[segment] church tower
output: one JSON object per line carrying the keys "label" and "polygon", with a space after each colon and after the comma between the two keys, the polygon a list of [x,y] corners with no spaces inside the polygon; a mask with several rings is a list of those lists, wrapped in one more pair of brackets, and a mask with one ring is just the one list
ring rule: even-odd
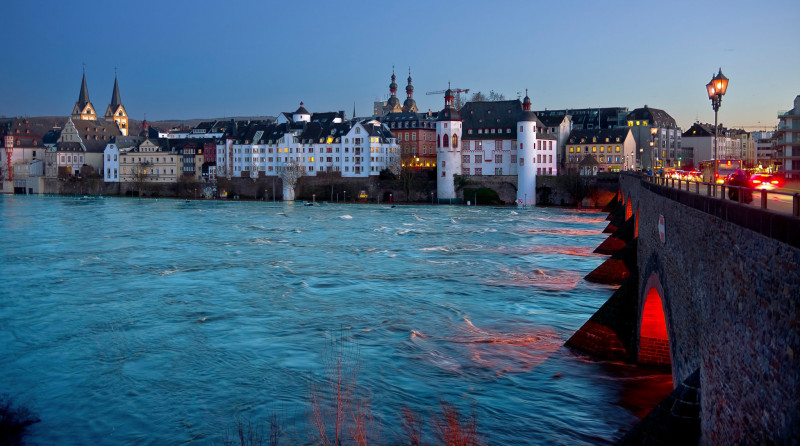
{"label": "church tower", "polygon": [[397,113],[402,112],[402,106],[399,100],[396,96],[398,86],[396,83],[396,78],[393,67],[393,72],[391,77],[390,92],[391,94],[384,108],[384,114],[391,113]]}
{"label": "church tower", "polygon": [[518,120],[517,144],[518,176],[517,203],[527,206],[531,206],[536,204],[536,180],[537,166],[536,159],[537,133],[537,126],[540,130],[542,125],[535,113],[531,111],[531,101],[526,88],[526,94],[522,106],[523,110]]}
{"label": "church tower", "polygon": [[115,72],[115,79],[111,101],[105,113],[105,120],[109,122],[116,122],[123,136],[128,136],[128,116],[124,107],[121,103],[117,78]]}
{"label": "church tower", "polygon": [[412,79],[410,73],[410,67],[409,69],[409,76],[407,80],[408,84],[406,87],[407,98],[403,105],[403,112],[411,112],[415,113],[418,112],[418,108],[414,99],[412,98],[413,94],[414,88],[412,84]]}
{"label": "church tower", "polygon": [[85,70],[84,70],[81,88],[80,90],[79,97],[73,109],[71,117],[74,119],[87,120],[96,120],[97,116],[94,108],[89,99],[88,89],[85,77]]}
{"label": "church tower", "polygon": [[454,107],[454,93],[449,87],[445,94],[445,108],[439,113],[436,124],[437,152],[437,194],[439,199],[456,200],[456,194],[454,182],[454,175],[462,175],[461,158],[461,148],[462,124],[459,112]]}

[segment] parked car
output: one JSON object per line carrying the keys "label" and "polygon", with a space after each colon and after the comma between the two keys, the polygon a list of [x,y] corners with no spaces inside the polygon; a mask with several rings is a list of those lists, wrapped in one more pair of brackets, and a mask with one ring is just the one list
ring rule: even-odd
{"label": "parked car", "polygon": [[757,174],[753,174],[750,178],[751,187],[758,189],[771,190],[780,187],[780,180],[771,174],[759,173]]}

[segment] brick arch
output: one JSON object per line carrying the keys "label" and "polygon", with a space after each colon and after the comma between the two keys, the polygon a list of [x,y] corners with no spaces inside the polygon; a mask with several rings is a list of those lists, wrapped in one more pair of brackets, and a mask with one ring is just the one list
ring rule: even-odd
{"label": "brick arch", "polygon": [[671,357],[666,314],[664,310],[664,293],[658,275],[654,273],[646,283],[639,327],[638,362],[643,364],[664,365],[671,365]]}

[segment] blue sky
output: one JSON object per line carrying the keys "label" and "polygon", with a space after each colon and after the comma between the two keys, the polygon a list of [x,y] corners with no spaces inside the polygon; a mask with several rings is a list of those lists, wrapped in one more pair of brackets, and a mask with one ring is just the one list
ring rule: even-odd
{"label": "blue sky", "polygon": [[[213,1],[70,1],[11,1],[3,7],[4,67],[0,72],[0,115],[69,115],[78,95],[84,62],[91,100],[101,115],[110,101],[116,65],[123,104],[132,118],[150,120],[275,114],[296,109],[301,100],[310,111],[344,110],[367,115],[374,100],[386,98],[393,64],[398,77],[398,96],[403,102],[409,65],[420,111],[442,109],[443,98],[424,93],[453,86],[486,92],[494,90],[514,99],[527,88],[535,109],[648,106],[667,110],[684,130],[697,120],[713,123],[713,113],[704,86],[720,67],[731,80],[719,114],[721,124],[770,128],[777,124],[777,111],[790,109],[800,90],[800,42],[797,37],[800,3],[795,0],[758,2],[650,1],[466,1],[320,2]],[[714,5],[722,6],[722,12],[711,18]]]}

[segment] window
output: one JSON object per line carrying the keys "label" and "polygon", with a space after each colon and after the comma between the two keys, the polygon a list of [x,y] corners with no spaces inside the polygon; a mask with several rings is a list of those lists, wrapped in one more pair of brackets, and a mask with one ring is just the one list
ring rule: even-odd
{"label": "window", "polygon": [[615,149],[616,152],[620,152],[620,146],[616,146]]}
{"label": "window", "polygon": [[469,175],[470,169],[468,167],[464,167],[463,169],[462,167],[462,174],[465,175]]}
{"label": "window", "polygon": [[495,156],[495,163],[502,163],[502,154],[498,154],[496,155]]}
{"label": "window", "polygon": [[475,155],[475,163],[481,163],[483,162],[482,155]]}
{"label": "window", "polygon": [[503,147],[502,140],[496,140],[495,143],[495,149],[498,150],[502,150]]}
{"label": "window", "polygon": [[597,147],[595,146],[592,147],[592,152],[597,152]]}
{"label": "window", "polygon": [[498,167],[499,168],[495,168],[495,175],[503,175],[503,169]]}
{"label": "window", "polygon": [[457,134],[454,133],[452,137],[452,146],[453,148],[457,148],[458,146],[458,139]]}
{"label": "window", "polygon": [[449,139],[450,139],[447,135],[443,135],[442,140],[443,147],[447,148],[448,146],[449,148]]}
{"label": "window", "polygon": [[482,168],[475,168],[475,175],[482,175]]}
{"label": "window", "polygon": [[470,161],[470,156],[468,155],[462,155],[462,163],[469,163]]}
{"label": "window", "polygon": [[517,156],[515,155],[511,155],[511,163],[514,164],[515,164],[517,160]]}
{"label": "window", "polygon": [[519,164],[521,167],[524,166],[524,158],[520,157],[519,160]]}

